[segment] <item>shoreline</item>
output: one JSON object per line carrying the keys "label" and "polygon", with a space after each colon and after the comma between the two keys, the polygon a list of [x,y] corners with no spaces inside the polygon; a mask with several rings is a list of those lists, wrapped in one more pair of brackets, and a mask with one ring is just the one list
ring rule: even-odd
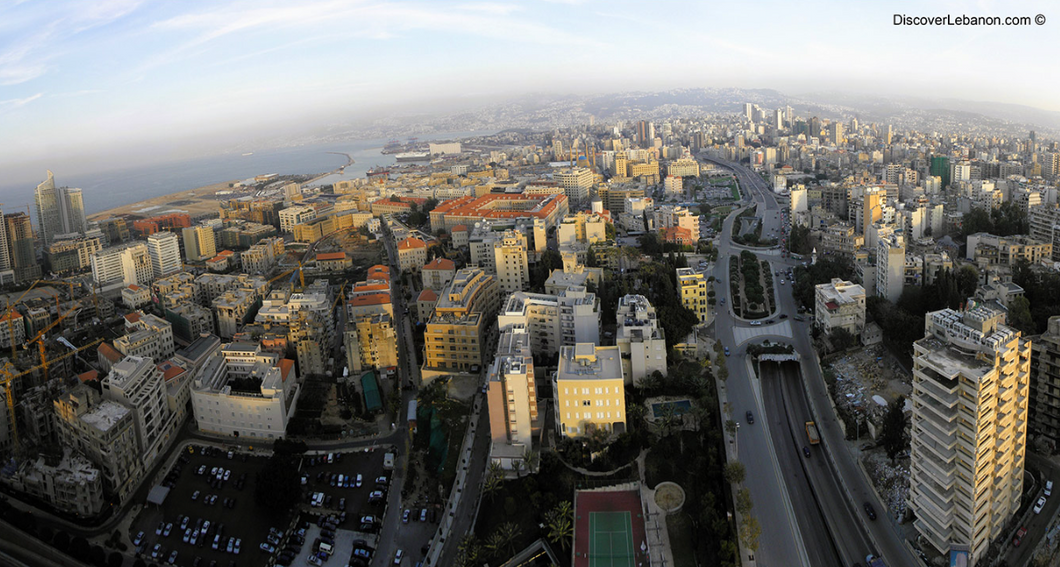
{"label": "shoreline", "polygon": [[231,189],[230,185],[238,180],[232,180],[142,200],[88,215],[87,220],[96,221],[113,217],[134,215],[146,217],[174,212],[184,212],[194,216],[217,211],[219,206],[216,194],[221,191]]}

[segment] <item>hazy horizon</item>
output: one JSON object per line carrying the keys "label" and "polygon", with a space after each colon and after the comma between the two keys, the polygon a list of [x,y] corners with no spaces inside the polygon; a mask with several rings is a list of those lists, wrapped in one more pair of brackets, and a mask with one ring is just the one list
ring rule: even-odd
{"label": "hazy horizon", "polygon": [[[1060,112],[1060,102],[1053,96],[1060,79],[1046,72],[1052,27],[1060,24],[1046,3],[1021,4],[936,2],[914,7],[830,2],[696,5],[679,2],[636,3],[578,1],[486,2],[233,2],[198,4],[120,0],[104,2],[20,2],[0,8],[0,143],[5,148],[0,163],[7,184],[43,179],[45,168],[68,174],[110,170],[126,164],[175,161],[252,143],[313,136],[334,126],[412,112],[428,115],[507,101],[534,92],[577,95],[690,88],[774,89],[788,95],[826,91],[864,95],[988,101]],[[894,26],[893,14],[1045,15],[1046,24],[1021,27],[954,27]],[[1023,77],[1019,84],[1004,77]]]}

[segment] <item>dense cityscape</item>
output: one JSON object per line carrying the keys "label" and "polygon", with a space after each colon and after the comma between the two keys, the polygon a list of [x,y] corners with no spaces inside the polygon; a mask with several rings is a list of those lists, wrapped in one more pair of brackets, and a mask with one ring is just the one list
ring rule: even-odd
{"label": "dense cityscape", "polygon": [[5,311],[0,340],[4,354],[2,516],[9,529],[25,532],[2,550],[13,560],[39,565],[383,565],[944,565],[960,557],[969,565],[1048,565],[1056,562],[1057,499],[1050,499],[1060,427],[1060,221],[1058,144],[1029,131],[1021,135],[926,132],[747,103],[740,110],[661,121],[623,121],[423,143],[398,138],[379,150],[398,162],[354,179],[317,184],[331,172],[295,176],[261,175],[155,205],[85,216],[85,194],[49,172],[34,191],[33,214],[5,213],[0,239]]}
{"label": "dense cityscape", "polygon": [[1057,18],[1045,2],[890,5],[884,3],[535,0],[227,0],[200,3],[146,0],[18,0],[0,8],[0,567],[1060,567],[1060,296],[1060,78],[1048,72]]}

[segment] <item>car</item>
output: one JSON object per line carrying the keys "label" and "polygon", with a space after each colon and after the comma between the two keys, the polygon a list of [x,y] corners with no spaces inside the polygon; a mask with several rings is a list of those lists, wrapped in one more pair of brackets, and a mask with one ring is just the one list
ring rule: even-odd
{"label": "car", "polygon": [[354,557],[358,557],[370,561],[371,557],[371,553],[368,549],[364,548],[355,548],[352,555]]}
{"label": "car", "polygon": [[193,562],[192,567],[201,567],[203,560],[201,556],[196,556]]}
{"label": "car", "polygon": [[176,561],[178,556],[178,552],[177,550],[173,550],[169,556],[168,561],[171,564],[176,564]]}
{"label": "car", "polygon": [[197,475],[202,475],[204,474],[206,469],[206,465],[200,465],[200,466],[197,470]]}
{"label": "car", "polygon": [[724,352],[725,356],[730,356],[730,351],[729,347],[724,347]]}
{"label": "car", "polygon": [[133,540],[133,545],[138,546],[143,542],[145,535],[144,531],[139,531]]}
{"label": "car", "polygon": [[231,470],[226,470],[224,473],[223,478],[225,481],[229,480],[231,474]]}
{"label": "car", "polygon": [[162,552],[162,547],[160,543],[156,543],[152,550],[151,555],[152,559],[157,559]]}
{"label": "car", "polygon": [[805,456],[805,457],[809,458],[811,455],[809,448],[805,446],[803,446],[802,449],[803,453]]}
{"label": "car", "polygon": [[235,541],[233,548],[233,553],[237,555],[240,553],[241,543],[241,538],[237,538]]}
{"label": "car", "polygon": [[277,536],[273,534],[269,534],[267,537],[267,542],[274,545],[279,545],[280,541],[280,537]]}
{"label": "car", "polygon": [[264,542],[260,544],[259,549],[270,554],[275,552],[276,548],[268,543]]}
{"label": "car", "polygon": [[212,505],[216,503],[218,499],[218,495],[214,494],[215,495],[211,495],[210,504]]}
{"label": "car", "polygon": [[168,537],[172,531],[173,527],[174,527],[172,521],[165,526],[162,536],[163,535],[164,537]]}
{"label": "car", "polygon": [[307,564],[319,567],[324,563],[315,555],[308,555],[306,560]]}
{"label": "car", "polygon": [[1028,531],[1026,527],[1021,527],[1017,532],[1013,538],[1013,545],[1017,547],[1020,546],[1022,540]]}
{"label": "car", "polygon": [[1047,501],[1047,497],[1043,496],[1038,499],[1036,504],[1033,509],[1035,514],[1040,514],[1044,507]]}
{"label": "car", "polygon": [[156,535],[160,535],[163,533],[165,526],[165,522],[163,521],[164,522],[160,522],[156,528],[155,533]]}
{"label": "car", "polygon": [[787,282],[783,279],[781,279],[780,282],[781,285],[783,285]]}
{"label": "car", "polygon": [[192,493],[191,498],[192,501],[197,501],[202,491],[196,490]]}
{"label": "car", "polygon": [[864,509],[866,513],[870,520],[876,520],[876,513],[871,503],[866,501],[864,504]]}
{"label": "car", "polygon": [[234,453],[233,451],[229,451],[227,455],[227,458],[231,460],[232,459],[234,458]]}
{"label": "car", "polygon": [[420,511],[420,515],[419,520],[421,522],[426,522],[427,518],[427,510],[428,509],[424,508]]}
{"label": "car", "polygon": [[230,537],[227,543],[226,550],[226,552],[231,553],[233,552],[235,538],[234,537]]}
{"label": "car", "polygon": [[356,476],[355,485],[356,488],[361,488],[363,479],[361,474],[357,474]]}
{"label": "car", "polygon": [[337,505],[337,509],[341,510],[345,510],[346,506],[346,500],[343,496],[343,498],[340,498]]}
{"label": "car", "polygon": [[403,551],[402,549],[398,549],[395,553],[395,555],[393,563],[395,565],[400,565],[402,561],[403,557]]}
{"label": "car", "polygon": [[786,314],[781,314],[780,317],[780,319],[787,319],[788,317],[788,315]]}
{"label": "car", "polygon": [[210,473],[211,476],[216,476],[218,471],[218,466],[217,468],[216,466],[211,468]]}
{"label": "car", "polygon": [[381,503],[384,499],[384,495],[382,491],[377,490],[370,493],[368,499],[369,503]]}
{"label": "car", "polygon": [[1044,495],[1047,497],[1051,496],[1051,494],[1053,487],[1053,481],[1050,480],[1046,482],[1044,490]]}
{"label": "car", "polygon": [[222,538],[221,534],[218,533],[218,534],[214,536],[213,542],[211,545],[212,549],[216,550],[220,548]]}
{"label": "car", "polygon": [[192,528],[187,528],[186,530],[185,528],[182,538],[182,542],[186,543],[190,542],[192,533],[193,533],[194,529]]}
{"label": "car", "polygon": [[405,509],[403,513],[402,520],[402,522],[407,524],[409,521],[410,515],[410,511],[409,509]]}
{"label": "car", "polygon": [[753,414],[751,411],[747,411],[746,414],[746,420],[749,425],[754,423],[754,419]]}
{"label": "car", "polygon": [[381,486],[385,486],[387,485],[389,481],[387,477],[385,476],[379,476],[381,477],[377,477],[375,481],[376,485]]}

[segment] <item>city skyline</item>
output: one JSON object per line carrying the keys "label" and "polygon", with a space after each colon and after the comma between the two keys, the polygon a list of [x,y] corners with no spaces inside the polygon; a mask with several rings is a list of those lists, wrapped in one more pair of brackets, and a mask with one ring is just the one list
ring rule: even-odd
{"label": "city skyline", "polygon": [[[957,14],[1046,16],[1046,24],[1023,27],[894,26],[892,7],[815,2],[795,10],[776,2],[761,6],[663,4],[646,14],[630,3],[547,1],[527,3],[481,2],[317,2],[293,7],[278,3],[232,3],[191,5],[133,1],[55,5],[21,1],[0,11],[0,120],[6,124],[0,139],[8,149],[0,167],[20,170],[59,161],[81,170],[144,160],[180,159],[254,138],[295,138],[324,130],[330,125],[393,114],[426,113],[506,100],[533,92],[586,94],[614,91],[709,87],[774,88],[793,94],[836,91],[887,96],[925,96],[1026,105],[1058,112],[1060,107],[1049,95],[1058,80],[1039,74],[1045,63],[1032,54],[1048,52],[1049,12],[1045,4],[1024,4],[1010,8],[988,2],[969,8],[943,1],[907,11],[911,15]],[[1004,81],[977,81],[963,62],[975,61],[975,69],[1004,68],[1010,74],[1036,77],[1035,88],[1014,90]],[[1013,60],[995,46],[1019,41],[1022,56]]]}

